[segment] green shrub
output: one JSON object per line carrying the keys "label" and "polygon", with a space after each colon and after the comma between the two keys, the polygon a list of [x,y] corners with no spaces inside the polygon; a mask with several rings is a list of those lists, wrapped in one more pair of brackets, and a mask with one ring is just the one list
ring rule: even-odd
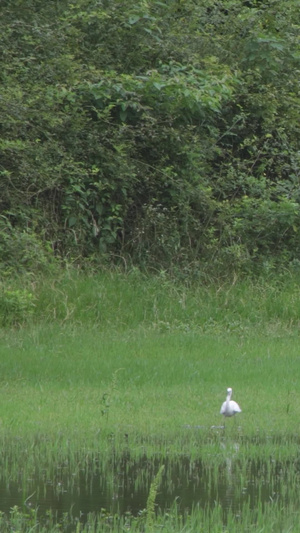
{"label": "green shrub", "polygon": [[18,325],[27,321],[32,316],[35,306],[34,299],[34,295],[26,289],[18,289],[14,290],[4,289],[0,293],[0,322],[1,326],[7,326]]}

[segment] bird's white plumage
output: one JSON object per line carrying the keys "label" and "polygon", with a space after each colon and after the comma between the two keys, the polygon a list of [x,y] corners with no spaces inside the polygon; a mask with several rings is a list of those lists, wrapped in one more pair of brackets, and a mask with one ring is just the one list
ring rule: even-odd
{"label": "bird's white plumage", "polygon": [[232,394],[232,390],[233,389],[229,388],[227,390],[227,394],[226,399],[223,403],[221,407],[220,414],[222,414],[226,417],[230,417],[236,414],[241,412],[241,408],[239,407],[238,403],[232,400],[231,399]]}

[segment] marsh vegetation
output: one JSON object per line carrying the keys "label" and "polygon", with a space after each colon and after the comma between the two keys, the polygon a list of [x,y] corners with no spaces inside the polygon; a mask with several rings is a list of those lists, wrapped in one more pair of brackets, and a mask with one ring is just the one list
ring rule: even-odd
{"label": "marsh vegetation", "polygon": [[[1,450],[0,454],[2,507],[1,526],[3,531],[13,527],[23,531],[97,531],[155,531],[162,527],[169,532],[192,531],[246,531],[264,527],[266,531],[290,531],[299,518],[297,496],[300,479],[299,430],[300,409],[298,340],[300,291],[297,278],[229,282],[218,285],[186,285],[163,275],[146,276],[135,270],[126,274],[107,272],[91,275],[63,271],[54,278],[23,282],[14,291],[30,295],[30,312],[11,306],[5,314],[11,325],[2,329],[0,348],[1,374]],[[243,411],[235,418],[227,420],[225,430],[220,410],[228,385],[232,386]],[[153,487],[156,477],[162,467],[160,478]]]}

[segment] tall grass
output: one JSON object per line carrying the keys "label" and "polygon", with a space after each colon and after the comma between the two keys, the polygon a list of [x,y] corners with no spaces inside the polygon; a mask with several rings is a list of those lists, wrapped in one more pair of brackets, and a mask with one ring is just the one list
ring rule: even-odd
{"label": "tall grass", "polygon": [[265,333],[293,332],[293,328],[299,326],[300,308],[300,278],[287,275],[286,279],[279,278],[272,281],[260,280],[238,281],[234,278],[233,282],[219,285],[190,285],[166,278],[164,274],[148,277],[135,270],[127,274],[107,272],[91,276],[73,273],[68,275],[64,274],[54,280],[44,279],[38,281],[32,287],[35,298],[35,317],[38,322],[53,321],[63,324],[71,323],[87,327],[96,326],[106,331],[110,328],[122,331],[140,326],[151,327],[164,331],[175,329],[188,332],[194,329],[214,333],[236,332],[240,334],[247,334],[253,330]]}

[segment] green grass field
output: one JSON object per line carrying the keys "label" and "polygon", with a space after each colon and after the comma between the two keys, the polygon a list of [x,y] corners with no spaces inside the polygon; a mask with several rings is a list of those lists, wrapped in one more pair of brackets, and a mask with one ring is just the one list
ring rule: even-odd
{"label": "green grass field", "polygon": [[[240,444],[239,458],[274,455],[279,460],[297,453],[300,417],[300,354],[299,343],[300,287],[297,279],[270,281],[246,281],[217,286],[185,285],[162,276],[146,277],[135,271],[130,274],[106,273],[90,276],[63,273],[55,279],[43,279],[21,285],[20,280],[3,287],[1,308],[11,326],[2,327],[0,342],[0,432],[2,476],[12,475],[26,464],[28,472],[38,456],[40,467],[51,468],[51,464],[67,455],[71,457],[101,450],[103,461],[111,452],[111,435],[115,449],[121,451],[126,445],[134,457],[144,454],[185,454],[224,461],[219,445],[225,434],[219,427],[224,421],[219,413],[228,385],[233,388],[235,400],[240,404],[243,413],[226,422],[226,435],[238,436]],[[31,293],[30,305],[20,301],[23,291]],[[8,302],[7,290],[15,296],[13,303]],[[7,466],[8,449],[11,460]]]}
{"label": "green grass field", "polygon": [[300,287],[295,280],[276,285],[243,283],[221,287],[181,286],[164,278],[144,278],[135,271],[132,275],[104,274],[92,277],[62,275],[61,279],[39,281],[31,288],[35,304],[34,313],[20,327],[2,328],[0,343],[0,359],[2,398],[0,410],[2,430],[29,434],[33,431],[71,431],[83,433],[87,439],[104,427],[109,431],[135,433],[149,437],[154,435],[173,436],[182,430],[183,425],[200,425],[208,428],[223,422],[219,412],[228,385],[234,389],[234,397],[241,405],[243,412],[238,419],[246,436],[256,431],[295,433],[300,413],[300,352],[299,345]]}

